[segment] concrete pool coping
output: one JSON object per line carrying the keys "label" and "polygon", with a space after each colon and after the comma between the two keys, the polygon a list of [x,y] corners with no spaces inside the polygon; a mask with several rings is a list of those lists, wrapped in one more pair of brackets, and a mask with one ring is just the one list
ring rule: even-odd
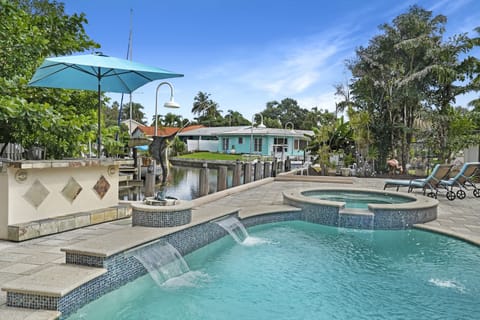
{"label": "concrete pool coping", "polygon": [[[195,201],[194,212],[203,213],[208,213],[214,208],[221,208],[242,207],[238,216],[242,219],[261,211],[265,208],[269,208],[273,211],[281,211],[285,209],[280,196],[282,192],[294,188],[308,188],[327,184],[334,187],[344,182],[327,182],[320,184],[321,179],[313,181],[300,181],[301,177],[297,180],[291,179],[282,181],[271,179],[262,184],[251,183],[239,192],[231,190],[223,196],[205,197],[200,198]],[[437,220],[424,224],[413,226],[416,228],[435,232],[466,241],[480,247],[480,216],[477,209],[479,200],[472,197],[469,191],[467,198],[462,200],[449,201],[439,196],[439,215]],[[84,228],[21,243],[0,242],[0,251],[6,259],[12,259],[11,254],[27,256],[32,251],[38,252],[58,252],[66,241],[73,243],[79,242],[76,238],[82,239],[89,238],[98,238],[98,234],[103,234],[115,232],[117,228],[131,228],[128,219]],[[5,307],[3,299],[0,308],[0,319],[35,319],[39,320],[56,319],[59,313],[56,311],[52,311]],[[382,190],[384,179],[370,178],[351,178],[355,187],[360,188],[374,188]],[[3,260],[4,266],[15,266],[19,264],[13,260]],[[0,269],[0,275],[7,279],[7,274]],[[0,284],[2,285],[6,282],[0,277]],[[52,263],[61,263],[64,258]],[[17,273],[20,277],[24,274]]]}

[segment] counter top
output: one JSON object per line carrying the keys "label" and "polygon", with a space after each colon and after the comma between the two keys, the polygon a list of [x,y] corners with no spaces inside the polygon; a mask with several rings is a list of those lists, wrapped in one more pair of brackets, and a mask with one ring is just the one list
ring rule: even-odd
{"label": "counter top", "polygon": [[6,160],[2,160],[0,163],[1,166],[7,167],[11,167],[21,169],[33,169],[56,168],[83,167],[97,167],[101,166],[122,165],[129,165],[133,164],[133,159],[120,159],[107,158],[103,159],[75,159],[53,160],[12,160],[14,161]]}

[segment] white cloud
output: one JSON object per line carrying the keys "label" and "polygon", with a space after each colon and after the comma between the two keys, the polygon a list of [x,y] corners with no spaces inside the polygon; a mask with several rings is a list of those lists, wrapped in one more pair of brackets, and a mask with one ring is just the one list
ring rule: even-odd
{"label": "white cloud", "polygon": [[204,71],[204,80],[210,77],[220,77],[228,80],[241,88],[262,91],[266,96],[289,95],[300,94],[322,80],[326,74],[325,70],[331,68],[332,64],[337,64],[338,60],[345,54],[345,36],[332,32],[331,36],[326,33],[312,37],[287,41],[281,44],[274,44],[256,51],[248,56],[236,57],[234,61],[229,60],[208,69],[208,75]]}
{"label": "white cloud", "polygon": [[469,4],[472,0],[454,0],[456,1],[448,0],[440,0],[442,1],[437,1],[431,6],[429,10],[441,12],[440,13],[447,16],[452,14],[456,12],[462,8],[463,7]]}
{"label": "white cloud", "polygon": [[336,92],[332,89],[326,87],[326,90],[316,95],[300,97],[298,100],[299,105],[303,108],[307,108],[309,109],[313,107],[317,107],[318,109],[327,110],[330,112],[335,112],[335,103],[337,100],[334,94]]}

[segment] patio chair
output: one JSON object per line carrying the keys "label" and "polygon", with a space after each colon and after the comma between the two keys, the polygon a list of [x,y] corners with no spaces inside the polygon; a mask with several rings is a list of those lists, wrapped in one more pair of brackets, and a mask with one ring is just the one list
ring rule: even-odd
{"label": "patio chair", "polygon": [[[433,169],[429,176],[423,179],[399,180],[385,180],[384,190],[390,187],[397,187],[397,192],[400,187],[408,187],[408,192],[411,192],[415,189],[420,188],[423,190],[423,194],[433,198],[437,198],[438,190],[440,186],[440,181],[445,180],[448,176],[453,165],[437,164]],[[429,192],[426,194],[428,188]]]}
{"label": "patio chair", "polygon": [[[456,198],[463,199],[467,196],[465,190],[468,190],[468,187],[473,187],[473,195],[476,197],[480,197],[480,189],[476,187],[475,182],[474,184],[475,177],[480,176],[480,162],[468,162],[463,165],[458,173],[453,177],[447,180],[441,180],[440,185],[448,190],[446,196],[448,200],[452,201]],[[456,193],[452,190],[455,187],[459,188]]]}

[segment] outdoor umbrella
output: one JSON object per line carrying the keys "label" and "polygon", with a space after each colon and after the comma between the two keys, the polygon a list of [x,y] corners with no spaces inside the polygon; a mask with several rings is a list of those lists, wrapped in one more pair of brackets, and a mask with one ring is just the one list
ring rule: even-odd
{"label": "outdoor umbrella", "polygon": [[179,74],[159,68],[138,63],[128,60],[112,57],[97,53],[97,54],[66,56],[47,58],[37,70],[29,83],[30,86],[55,88],[76,89],[98,91],[98,152],[97,156],[100,157],[101,149],[101,132],[100,128],[101,96],[101,92],[130,93],[149,82],[156,80],[178,77],[183,77],[183,74]]}

